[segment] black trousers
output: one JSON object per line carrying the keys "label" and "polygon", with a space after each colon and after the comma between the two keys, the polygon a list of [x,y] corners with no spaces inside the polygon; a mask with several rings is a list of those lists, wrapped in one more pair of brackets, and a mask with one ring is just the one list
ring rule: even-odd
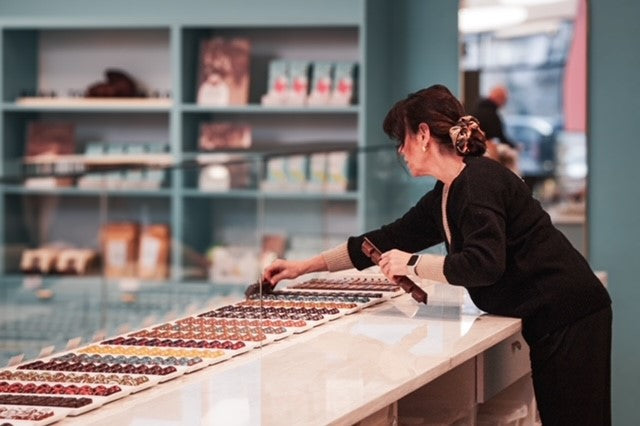
{"label": "black trousers", "polygon": [[541,419],[544,426],[563,425],[599,426],[611,425],[611,357],[612,311],[610,306],[545,337],[530,345],[530,352],[534,390]]}

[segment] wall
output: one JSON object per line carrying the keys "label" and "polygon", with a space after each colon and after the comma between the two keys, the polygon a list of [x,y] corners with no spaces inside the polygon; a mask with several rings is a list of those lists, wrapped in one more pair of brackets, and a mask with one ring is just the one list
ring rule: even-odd
{"label": "wall", "polygon": [[[376,88],[369,84],[367,88],[369,100],[376,91],[385,95],[381,98],[377,97],[376,102],[384,103],[384,108],[375,115],[367,114],[367,125],[370,130],[367,140],[370,144],[393,144],[382,131],[382,123],[388,109],[397,101],[406,97],[409,93],[437,83],[445,85],[458,95],[458,39],[457,20],[458,2],[449,0],[403,0],[390,2],[392,6],[389,12],[387,33],[389,48],[387,80],[378,82],[380,87]],[[435,181],[429,178],[414,179],[403,168],[402,160],[391,150],[370,154],[367,197],[365,228],[370,229],[393,220],[416,203],[418,199],[432,187]]]}
{"label": "wall", "polygon": [[637,130],[638,114],[640,110],[640,80],[637,75],[640,64],[640,52],[636,43],[640,36],[637,19],[640,14],[640,3],[635,0],[591,0],[590,5],[589,50],[589,92],[588,123],[589,141],[588,236],[590,260],[594,268],[609,272],[609,287],[613,302],[614,319],[612,373],[613,425],[640,425],[640,408],[638,404],[638,384],[640,380],[640,363],[638,359],[640,344],[637,324],[640,305],[640,286],[638,282],[638,258],[640,250],[640,194],[637,169],[640,156],[640,143]]}

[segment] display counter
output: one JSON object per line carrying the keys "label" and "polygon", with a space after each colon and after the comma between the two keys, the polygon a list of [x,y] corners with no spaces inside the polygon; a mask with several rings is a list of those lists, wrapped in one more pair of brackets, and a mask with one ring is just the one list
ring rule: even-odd
{"label": "display counter", "polygon": [[[56,424],[63,425],[95,424],[100,425],[194,425],[198,424],[301,425],[352,424],[371,417],[408,394],[441,377],[463,364],[472,366],[459,385],[478,389],[476,397],[486,396],[490,384],[495,387],[496,381],[491,379],[490,369],[499,371],[507,365],[486,359],[487,355],[504,343],[513,352],[522,348],[509,340],[515,338],[520,344],[521,321],[517,319],[485,315],[465,308],[462,297],[449,286],[433,284],[425,286],[431,297],[429,304],[414,312],[416,304],[407,294],[242,354],[231,359],[173,379],[76,417],[66,417]],[[437,297],[446,288],[448,293]]]}

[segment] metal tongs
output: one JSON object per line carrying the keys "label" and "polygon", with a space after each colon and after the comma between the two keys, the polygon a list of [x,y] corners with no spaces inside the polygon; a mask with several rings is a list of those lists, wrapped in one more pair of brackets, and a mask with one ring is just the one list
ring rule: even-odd
{"label": "metal tongs", "polygon": [[[410,293],[413,299],[420,303],[427,304],[428,294],[408,277],[403,275],[404,276],[395,276],[393,277],[395,281],[406,293]],[[365,237],[361,247],[362,252],[366,255],[378,266],[382,253],[369,239]]]}
{"label": "metal tongs", "polygon": [[245,291],[245,295],[246,299],[250,299],[250,298],[259,294],[268,294],[273,292],[273,288],[270,282],[261,275],[256,282],[248,286],[248,287]]}

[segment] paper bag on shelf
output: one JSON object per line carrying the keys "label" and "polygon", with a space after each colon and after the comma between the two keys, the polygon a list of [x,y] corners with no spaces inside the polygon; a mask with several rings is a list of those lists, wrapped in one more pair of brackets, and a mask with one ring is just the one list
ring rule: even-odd
{"label": "paper bag on shelf", "polygon": [[103,227],[101,236],[104,264],[104,273],[106,277],[111,278],[131,277],[135,276],[136,268],[136,263],[138,251],[139,225],[132,222],[126,222],[122,223],[112,223],[108,224]]}
{"label": "paper bag on shelf", "polygon": [[169,255],[171,239],[170,226],[162,224],[154,224],[144,228],[141,234],[139,247],[138,260],[138,277],[144,279],[166,279],[169,274]]}

